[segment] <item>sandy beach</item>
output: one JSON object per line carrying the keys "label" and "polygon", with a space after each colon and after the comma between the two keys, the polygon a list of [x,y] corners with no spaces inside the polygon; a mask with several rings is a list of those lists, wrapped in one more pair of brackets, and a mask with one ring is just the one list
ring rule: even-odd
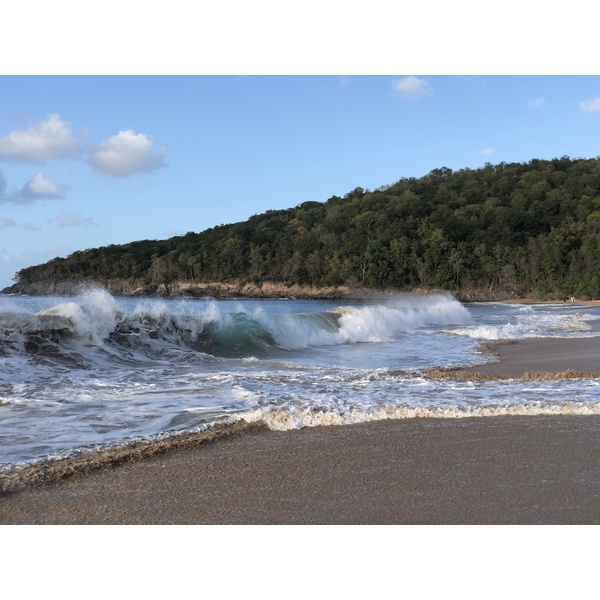
{"label": "sandy beach", "polygon": [[[567,415],[393,420],[334,427],[318,427],[289,432],[258,430],[193,449],[178,450],[13,493],[0,495],[0,524],[508,524],[600,524],[600,417]],[[528,372],[600,372],[600,338],[536,340],[495,346],[500,361],[465,371],[516,377]]]}
{"label": "sandy beach", "polygon": [[560,338],[538,340],[534,339],[523,340],[516,343],[494,343],[488,344],[489,350],[498,357],[498,362],[481,365],[461,370],[466,373],[516,377],[520,377],[528,373],[563,373],[571,371],[575,373],[600,374],[600,337],[566,339]]}
{"label": "sandy beach", "polygon": [[564,417],[510,417],[446,420],[442,419],[400,420],[287,432],[266,431],[223,441],[199,450],[177,452],[77,478],[7,496],[0,500],[0,524],[453,524],[600,524],[600,417]]}

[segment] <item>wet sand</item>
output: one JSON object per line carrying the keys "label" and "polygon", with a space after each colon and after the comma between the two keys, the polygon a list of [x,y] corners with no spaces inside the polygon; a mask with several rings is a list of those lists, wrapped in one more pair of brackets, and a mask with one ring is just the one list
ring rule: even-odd
{"label": "wet sand", "polygon": [[600,337],[561,339],[560,338],[539,340],[531,339],[520,341],[516,343],[493,343],[488,345],[490,351],[498,357],[499,362],[476,366],[461,371],[468,373],[479,373],[485,375],[492,375],[520,377],[527,373],[563,373],[569,371],[593,374],[600,374]]}
{"label": "wet sand", "polygon": [[[600,524],[600,416],[535,416],[450,419],[416,419],[394,420],[338,427],[312,428],[290,432],[257,431],[195,449],[180,450],[15,493],[0,496],[0,524]],[[501,362],[474,368],[469,371],[514,376],[529,372],[600,371],[600,337],[575,340],[543,340],[497,346]]]}
{"label": "wet sand", "polygon": [[409,419],[287,432],[264,431],[222,441],[202,449],[177,452],[10,495],[0,498],[0,524],[63,524],[600,524],[600,417],[573,416],[545,417],[538,416],[455,419]]}

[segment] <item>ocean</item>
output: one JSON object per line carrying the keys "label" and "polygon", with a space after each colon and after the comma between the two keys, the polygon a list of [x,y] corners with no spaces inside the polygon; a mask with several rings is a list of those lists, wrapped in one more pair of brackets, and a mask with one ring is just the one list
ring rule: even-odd
{"label": "ocean", "polygon": [[0,297],[0,473],[23,465],[74,456],[82,452],[105,452],[136,440],[160,440],[221,425],[260,421],[277,430],[345,424],[384,419],[553,414],[600,414],[600,379],[573,379],[554,381],[440,379],[428,375],[428,369],[471,366],[496,360],[480,346],[488,340],[517,340],[526,338],[595,336],[600,334],[591,324],[600,317],[600,308],[561,303],[537,305],[494,303],[462,304],[448,294],[396,295],[370,301],[266,300],[168,300],[117,298],[100,289],[91,289],[75,298],[10,296]]}

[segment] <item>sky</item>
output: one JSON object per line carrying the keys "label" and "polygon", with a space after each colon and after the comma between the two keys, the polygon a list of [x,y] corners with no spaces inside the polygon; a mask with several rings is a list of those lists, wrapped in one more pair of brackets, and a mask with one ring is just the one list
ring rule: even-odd
{"label": "sky", "polygon": [[[358,187],[373,189],[444,166],[454,169],[559,156],[594,157],[600,155],[600,71],[597,58],[597,25],[588,0],[572,0],[555,11],[553,4],[536,0],[505,0],[500,4],[470,0],[405,2],[336,0],[223,0],[218,3],[172,0],[168,2],[43,0],[23,0],[3,5],[0,41],[0,289],[10,284],[18,269],[87,248],[145,239],[160,239],[244,219],[266,210],[292,207],[307,200],[323,201]],[[378,528],[376,539],[372,530],[347,530],[345,544],[312,530],[295,545],[300,559],[308,546],[331,571],[346,572],[360,546],[372,549],[361,555],[361,567],[368,580],[329,578],[334,592],[373,594],[397,584],[396,565],[402,563],[421,589],[435,561],[441,594],[457,581],[463,596],[476,598],[493,572],[486,571],[510,551],[514,563],[535,574],[556,558],[557,536],[562,545],[582,547],[582,531],[537,529],[532,549],[531,530],[514,540],[514,530],[480,528],[449,530],[402,530],[402,547],[397,544],[398,530]],[[297,554],[285,541],[291,530],[270,530],[271,547],[286,548],[278,554],[256,552],[257,534],[249,529],[247,541],[218,528],[202,532],[214,551],[201,559],[210,572],[230,575],[232,547],[237,553],[236,570],[243,585],[263,566],[246,558],[268,555],[272,572],[286,578]],[[123,552],[124,575],[136,572],[130,543],[114,545],[114,536],[90,545],[89,531],[75,528],[63,549],[82,574],[90,563],[90,549]],[[570,594],[588,583],[577,554],[578,578],[525,581],[508,578],[499,584],[507,593],[561,589]],[[57,548],[56,535],[45,545],[20,530],[6,546],[17,557],[39,551],[38,569]],[[151,578],[152,591],[173,592],[188,579],[179,577],[187,556],[172,552],[175,568],[164,584]],[[470,578],[457,580],[466,556],[470,566]],[[74,545],[87,545],[79,563],[71,551]],[[156,544],[156,531],[140,529],[151,543]],[[139,594],[139,577],[129,584]],[[165,572],[165,556],[160,555],[160,572]],[[11,568],[29,568],[22,560]]]}
{"label": "sky", "polygon": [[[421,177],[434,168],[479,168],[486,163],[600,156],[600,77],[585,67],[576,74],[552,74],[545,61],[538,58],[533,64],[536,69],[523,73],[514,68],[515,63],[533,69],[527,59],[531,54],[495,55],[481,67],[481,54],[472,49],[469,55],[478,59],[464,62],[465,47],[455,45],[391,61],[381,36],[336,31],[332,48],[343,48],[348,57],[341,59],[339,52],[299,54],[290,28],[290,51],[286,54],[282,35],[276,35],[280,54],[295,59],[278,63],[271,43],[244,58],[249,38],[241,36],[241,48],[207,62],[190,63],[177,55],[177,34],[169,34],[175,57],[170,70],[159,60],[170,54],[143,36],[138,55],[143,59],[129,64],[126,58],[137,53],[123,52],[123,22],[118,26],[100,15],[100,25],[117,27],[112,38],[105,30],[100,33],[102,46],[91,36],[84,66],[80,64],[81,52],[70,43],[46,44],[47,55],[35,51],[15,63],[0,62],[0,289],[11,284],[18,270],[74,251],[143,239],[162,239],[245,219],[271,209],[289,208],[308,200],[325,201],[333,195],[342,196],[358,186],[371,190],[410,177]],[[32,33],[40,39],[57,40],[56,30],[42,24]],[[487,34],[488,54],[494,45],[493,33],[477,33],[473,40],[480,44]],[[207,35],[205,22],[203,49],[224,47]],[[534,45],[546,58],[558,44],[544,46],[545,39]],[[414,34],[408,42],[413,49],[423,40]],[[353,13],[355,31],[365,15]],[[376,46],[370,70],[363,63]],[[570,56],[561,37],[560,57]],[[401,51],[405,34],[392,40]],[[241,35],[240,23],[231,33]]]}

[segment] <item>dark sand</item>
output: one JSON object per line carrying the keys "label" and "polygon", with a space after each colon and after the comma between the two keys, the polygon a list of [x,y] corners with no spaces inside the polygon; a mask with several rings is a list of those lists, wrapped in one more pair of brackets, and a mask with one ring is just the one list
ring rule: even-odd
{"label": "dark sand", "polygon": [[[0,495],[0,524],[600,524],[600,416],[534,416],[451,419],[413,419],[384,421],[348,426],[305,429],[291,432],[258,431],[191,450],[181,450],[11,494]],[[548,340],[497,346],[502,362],[470,370],[484,373],[518,375],[528,371],[600,371],[600,338],[576,340]]]}
{"label": "dark sand", "polygon": [[0,524],[492,524],[600,524],[600,416],[541,417],[537,416],[458,419],[413,419],[285,432],[266,431],[219,442],[203,449],[173,453],[6,496],[0,500]]}
{"label": "dark sand", "polygon": [[478,373],[485,375],[522,376],[526,373],[545,372],[556,372],[560,373],[569,371],[600,374],[600,337],[563,339],[559,338],[538,340],[534,339],[523,340],[516,343],[506,343],[490,344],[490,350],[499,357],[499,362],[464,369],[465,372]]}

